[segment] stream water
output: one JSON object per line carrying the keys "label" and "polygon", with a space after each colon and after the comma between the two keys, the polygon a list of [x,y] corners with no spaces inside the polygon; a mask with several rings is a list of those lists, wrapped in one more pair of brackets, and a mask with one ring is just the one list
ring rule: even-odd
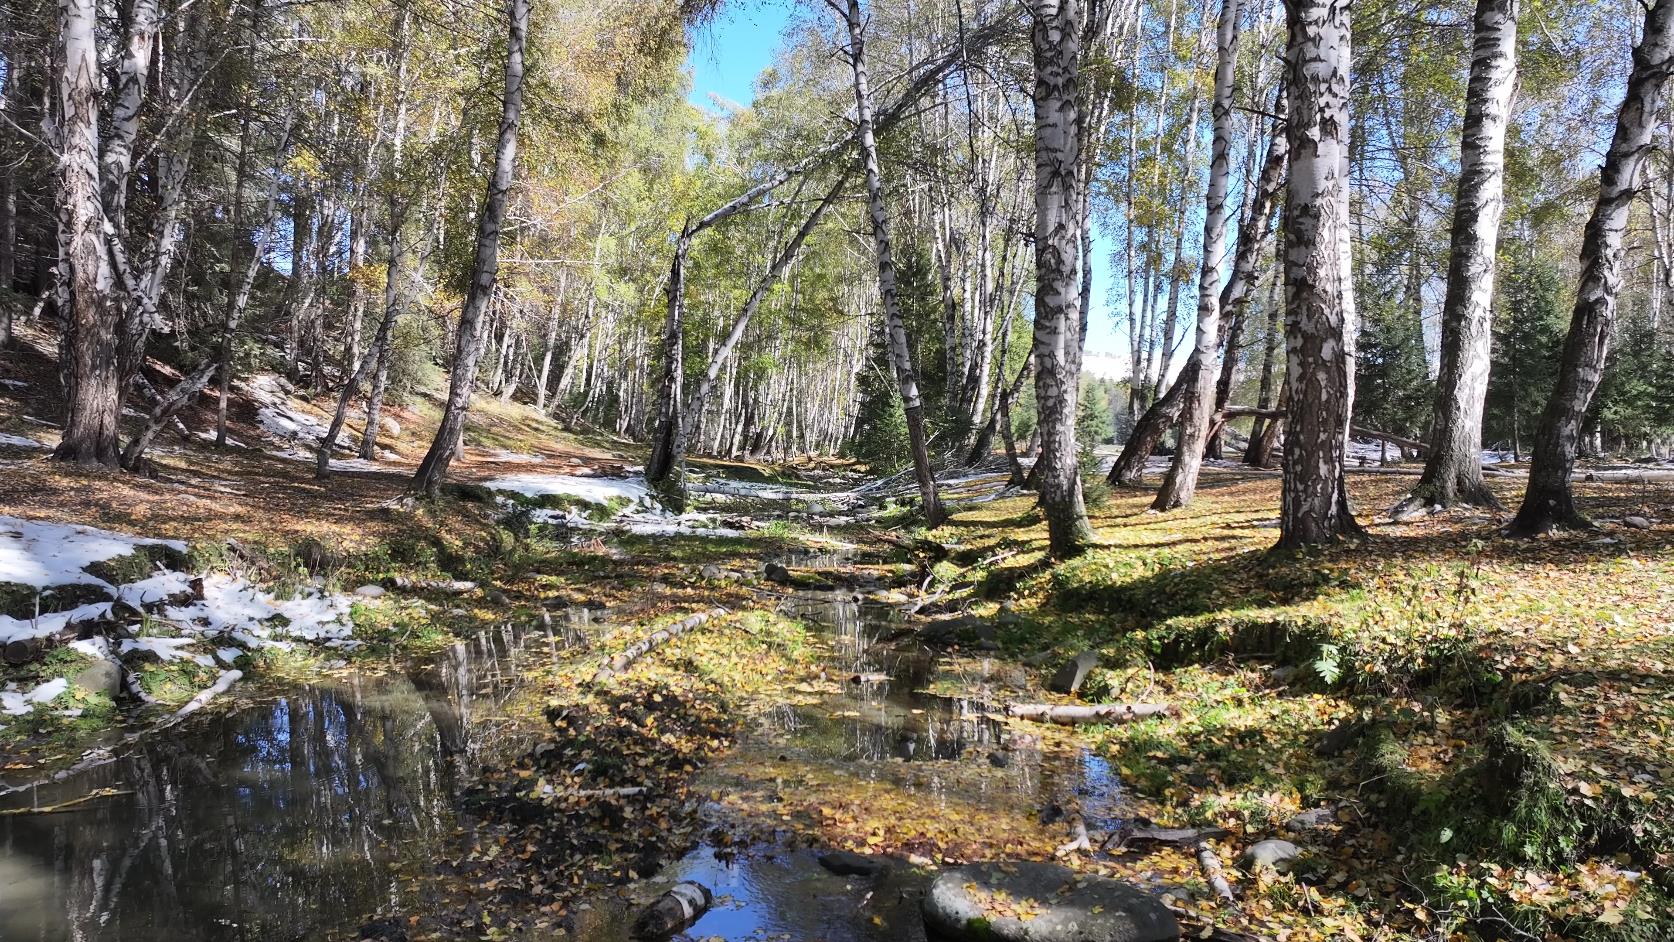
{"label": "stream water", "polygon": [[[179,728],[120,747],[110,761],[0,801],[0,824],[0,940],[120,940],[124,942],[317,939],[355,923],[383,903],[403,904],[412,893],[404,876],[445,848],[453,829],[454,798],[470,783],[480,761],[501,744],[505,703],[525,666],[563,656],[566,631],[518,633],[508,628],[488,632],[410,670],[311,683],[225,711],[207,710]],[[31,812],[102,790],[115,793],[49,813]]]}
{"label": "stream water", "polygon": [[[565,656],[567,631],[493,631],[410,670],[311,683],[265,697],[241,691],[237,709],[207,711],[175,730],[119,748],[111,761],[0,801],[0,882],[0,941],[193,942],[318,939],[351,931],[372,911],[417,912],[424,908],[420,877],[453,847],[455,802],[485,760],[507,746],[505,706],[524,669]],[[840,681],[838,692],[770,714],[759,731],[813,761],[854,774],[859,788],[899,788],[879,770],[911,767],[917,788],[958,801],[951,760],[981,761],[1001,748],[1007,730],[990,715],[1007,667],[944,663],[934,652],[902,643],[905,625],[896,609],[848,592],[803,592],[782,600],[786,611],[824,628],[828,676]],[[718,901],[686,936],[755,942],[774,938],[888,942],[923,938],[913,876],[892,874],[874,881],[828,874],[812,850],[769,844],[724,851],[702,845],[663,871],[657,885],[690,878],[712,888]],[[1103,760],[1089,754],[1046,761],[1038,750],[1011,750],[1006,768],[975,799],[1029,815],[1056,796],[1075,794],[1091,828],[1109,828],[1122,813],[1119,783]],[[623,940],[637,904],[607,893],[582,914],[572,938],[598,942]],[[840,569],[853,561],[843,553],[789,560],[798,567]],[[56,811],[42,811],[102,789],[113,793]],[[925,692],[936,686],[960,691],[959,697]]]}
{"label": "stream water", "polygon": [[[912,778],[938,803],[963,799],[947,761],[1000,748],[1006,727],[990,716],[1002,675],[998,666],[985,665],[957,676],[958,698],[923,691],[950,670],[934,652],[890,643],[906,627],[897,609],[845,592],[803,592],[783,600],[782,609],[827,630],[828,671],[844,683],[842,692],[810,704],[780,709],[766,718],[767,733],[781,732],[789,747],[853,774],[861,790],[901,787],[881,773],[897,763],[922,763]],[[926,937],[918,907],[925,879],[898,865],[875,878],[833,875],[818,864],[818,850],[768,842],[740,849],[700,846],[663,871],[653,883],[657,888],[688,880],[708,886],[716,897],[713,907],[677,939],[735,942],[820,940],[824,942],[919,942]],[[1057,799],[1074,797],[1090,829],[1109,830],[1125,814],[1120,782],[1105,759],[1085,751],[1048,761],[1038,750],[1012,750],[1010,764],[979,799],[1026,816]],[[608,896],[583,915],[573,936],[584,942],[625,942],[636,905]],[[825,568],[839,568],[849,560],[840,554]],[[805,558],[795,563],[813,569]]]}

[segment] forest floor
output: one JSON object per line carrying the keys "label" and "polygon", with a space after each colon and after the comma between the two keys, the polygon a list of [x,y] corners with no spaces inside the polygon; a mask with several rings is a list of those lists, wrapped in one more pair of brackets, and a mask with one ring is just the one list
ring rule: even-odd
{"label": "forest floor", "polygon": [[[1099,546],[1073,562],[1049,565],[1039,515],[992,474],[952,483],[954,518],[929,534],[910,529],[897,511],[843,523],[805,506],[745,497],[718,512],[727,534],[579,532],[543,525],[466,487],[434,505],[400,499],[435,418],[429,397],[399,411],[384,470],[342,470],[321,486],[308,463],[255,448],[222,451],[181,439],[158,453],[154,477],[88,473],[51,465],[29,444],[0,444],[0,515],[190,540],[193,571],[236,570],[275,594],[408,582],[353,604],[353,649],[258,660],[254,677],[180,727],[156,734],[186,742],[322,684],[349,701],[320,721],[321,772],[273,785],[276,825],[240,837],[241,884],[283,889],[269,910],[236,893],[144,894],[50,882],[23,914],[0,901],[0,934],[23,925],[34,937],[208,938],[217,919],[371,938],[622,938],[630,916],[677,878],[704,880],[721,897],[693,938],[922,939],[917,900],[939,867],[978,859],[1047,860],[1132,881],[1166,898],[1193,935],[1209,926],[1266,939],[1667,939],[1674,930],[1666,896],[1674,854],[1674,526],[1674,489],[1582,483],[1583,507],[1602,521],[1647,517],[1649,530],[1610,521],[1599,531],[1525,543],[1495,537],[1496,515],[1461,513],[1372,527],[1369,542],[1316,554],[1274,554],[1277,478],[1211,468],[1193,508],[1155,516],[1143,492],[1091,493]],[[157,869],[219,867],[186,807],[210,794],[152,805],[131,769],[78,796],[68,778],[51,802],[91,800],[65,813],[0,817],[0,883],[33,853],[157,854]],[[638,457],[627,443],[569,436],[524,407],[487,400],[475,412],[457,477],[470,484],[510,474],[620,474]],[[369,739],[355,734],[392,701],[369,680],[515,627],[550,626],[567,612],[587,616],[559,654],[460,681]],[[72,690],[61,707],[0,730],[9,782],[60,769],[128,718]],[[45,440],[50,359],[9,356],[0,379],[0,434]],[[253,816],[245,778],[299,746],[295,718],[207,741],[228,752],[227,806]],[[1058,728],[1004,717],[1006,703],[1167,702],[1174,714],[1127,724]],[[1121,840],[1144,826],[1207,828],[1239,902],[1219,904],[1191,847]],[[719,606],[723,612],[603,679],[597,669],[656,629]],[[723,465],[703,470],[739,482],[829,482],[837,470]],[[1058,665],[1089,649],[1101,658],[1075,698],[1043,692]],[[1352,475],[1361,512],[1392,504],[1409,477]],[[827,874],[815,855],[840,848],[893,864],[877,876]],[[400,766],[462,725],[471,762]],[[171,708],[220,673],[200,664],[152,691]],[[1298,845],[1277,870],[1240,864],[1242,851],[1269,837]],[[235,399],[233,437],[252,443],[264,434],[256,399]],[[299,873],[318,873],[334,903],[294,913]],[[323,789],[330,812],[297,820],[295,788]],[[0,669],[19,690],[42,678],[39,664]],[[1093,832],[1090,850],[1064,849],[1077,817]],[[168,824],[113,811],[118,801],[137,801]],[[420,849],[411,831],[425,820],[442,836]],[[486,704],[470,691],[507,682],[511,691]],[[187,750],[192,780],[215,758]],[[401,729],[396,756],[371,747]],[[55,872],[112,865],[73,858]]]}

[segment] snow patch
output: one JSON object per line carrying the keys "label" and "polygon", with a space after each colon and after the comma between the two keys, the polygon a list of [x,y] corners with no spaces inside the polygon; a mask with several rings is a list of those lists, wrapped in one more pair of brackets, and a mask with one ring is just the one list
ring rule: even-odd
{"label": "snow patch", "polygon": [[545,459],[537,455],[513,452],[502,449],[494,449],[487,453],[486,460],[498,463],[542,463]]}
{"label": "snow patch", "polygon": [[123,654],[129,654],[136,651],[142,651],[152,653],[165,663],[178,659],[189,659],[203,666],[213,666],[213,662],[208,656],[184,649],[191,647],[196,643],[193,638],[141,637],[122,641],[119,651]]}
{"label": "snow patch", "polygon": [[31,438],[5,433],[0,433],[0,445],[32,449],[45,449],[51,446]]}
{"label": "snow patch", "polygon": [[533,497],[563,495],[602,505],[624,498],[637,504],[651,504],[650,488],[642,476],[619,478],[585,477],[559,474],[538,474],[531,473],[499,477],[483,482],[490,490],[507,491]]}
{"label": "snow patch", "polygon": [[140,546],[163,545],[184,553],[187,547],[184,542],[133,537],[85,526],[32,521],[0,515],[0,582],[18,583],[39,589],[63,585],[95,585],[115,593],[115,587],[85,571],[86,566],[131,554]]}
{"label": "snow patch", "polygon": [[203,599],[186,605],[164,607],[162,616],[192,632],[205,635],[227,633],[252,640],[255,646],[280,637],[316,642],[345,642],[352,633],[350,597],[310,590],[298,598],[285,600],[277,599],[246,580],[212,572],[203,579]]}
{"label": "snow patch", "polygon": [[68,689],[68,680],[64,678],[56,678],[43,683],[26,693],[14,691],[0,691],[0,713],[13,716],[21,716],[32,712],[36,705],[50,702]]}
{"label": "snow patch", "polygon": [[25,640],[52,635],[73,624],[100,619],[108,616],[112,609],[112,602],[97,602],[82,605],[66,611],[41,614],[33,618],[21,619],[0,615],[0,644],[18,640]]}

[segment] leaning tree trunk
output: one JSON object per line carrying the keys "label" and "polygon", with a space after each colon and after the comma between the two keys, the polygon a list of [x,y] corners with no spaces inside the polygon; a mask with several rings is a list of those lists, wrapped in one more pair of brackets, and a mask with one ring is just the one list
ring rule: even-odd
{"label": "leaning tree trunk", "polygon": [[59,282],[68,290],[69,306],[63,311],[62,368],[66,380],[64,432],[53,457],[59,460],[116,468],[119,464],[118,422],[121,397],[117,334],[121,313],[113,298],[115,284],[106,235],[101,194],[99,124],[100,71],[97,38],[98,5],[92,0],[59,0],[60,62],[58,79],[59,131],[59,242],[63,250],[59,265]]}
{"label": "leaning tree trunk", "polygon": [[[316,480],[327,480],[330,475],[330,459],[347,418],[349,407],[375,369],[386,363],[395,325],[399,318],[403,301],[403,281],[410,276],[408,271],[410,246],[406,240],[412,236],[406,231],[409,209],[400,194],[392,194],[388,202],[389,230],[389,251],[384,292],[384,309],[371,345],[343,384],[331,422],[316,446]],[[368,407],[368,432],[375,426],[376,419]]]}
{"label": "leaning tree trunk", "polygon": [[1510,535],[1530,537],[1558,527],[1583,527],[1591,525],[1576,509],[1570,484],[1584,420],[1601,380],[1620,286],[1624,238],[1637,190],[1641,165],[1650,153],[1660,110],[1658,102],[1674,57],[1674,0],[1658,0],[1648,9],[1641,39],[1633,51],[1633,64],[1611,145],[1602,168],[1596,206],[1585,230],[1581,255],[1581,279],[1556,383],[1547,404],[1535,442],[1529,481],[1522,505],[1507,530]]}
{"label": "leaning tree trunk", "polygon": [[1353,401],[1355,327],[1347,243],[1349,228],[1348,138],[1351,0],[1287,0],[1289,92],[1288,136],[1290,151],[1285,217],[1287,300],[1287,416],[1279,547],[1289,548],[1328,543],[1363,533],[1350,512],[1345,491],[1344,460]]}
{"label": "leaning tree trunk", "polygon": [[1221,339],[1220,269],[1225,248],[1233,111],[1234,80],[1239,34],[1239,0],[1223,0],[1217,35],[1217,63],[1212,114],[1214,130],[1201,259],[1197,317],[1192,358],[1197,365],[1183,399],[1178,447],[1169,471],[1151,507],[1160,511],[1186,506],[1193,498],[1215,402]]}
{"label": "leaning tree trunk", "polygon": [[[1287,88],[1282,81],[1275,102],[1275,128],[1251,202],[1250,211],[1241,224],[1231,276],[1220,294],[1219,308],[1223,315],[1217,331],[1216,349],[1231,346],[1230,324],[1241,319],[1257,280],[1256,263],[1270,230],[1272,216],[1285,176],[1288,153],[1285,122],[1288,106]],[[1141,486],[1147,460],[1182,413],[1185,396],[1197,380],[1199,358],[1195,350],[1180,374],[1164,395],[1150,405],[1135,424],[1120,455],[1106,478],[1111,486]]]}
{"label": "leaning tree trunk", "polygon": [[943,513],[930,460],[923,405],[897,287],[896,271],[874,127],[859,0],[848,0],[845,19],[850,41],[850,55],[857,106],[856,136],[866,184],[870,219],[875,242],[880,298],[884,312],[888,346],[902,399],[914,467],[928,526],[935,527],[943,521]]}
{"label": "leaning tree trunk", "polygon": [[1081,553],[1094,537],[1084,508],[1076,435],[1081,357],[1081,200],[1080,0],[1034,0],[1031,36],[1034,65],[1035,233],[1036,286],[1033,343],[1038,420],[1043,445],[1034,473],[1053,557],[1062,558]]}
{"label": "leaning tree trunk", "polygon": [[757,282],[724,340],[709,357],[708,365],[684,408],[685,413],[674,430],[672,461],[677,464],[684,462],[691,432],[700,421],[716,381],[741,341],[761,304],[792,262],[797,258],[805,241],[818,226],[824,215],[837,200],[847,184],[849,177],[847,172],[841,174],[828,192],[807,216],[802,224],[771,262],[767,271]]}
{"label": "leaning tree trunk", "polygon": [[1503,207],[1505,141],[1516,77],[1516,44],[1518,0],[1477,0],[1473,50],[1462,137],[1461,166],[1454,211],[1448,279],[1442,315],[1440,360],[1428,458],[1422,475],[1411,495],[1390,511],[1394,517],[1423,506],[1471,505],[1494,508],[1500,505],[1483,480],[1481,461],[1482,418],[1489,379],[1497,241]]}
{"label": "leaning tree trunk", "polygon": [[461,442],[465,416],[476,377],[477,366],[482,350],[481,321],[497,283],[499,241],[507,197],[512,183],[523,94],[524,49],[529,17],[529,0],[508,0],[509,28],[503,104],[495,162],[479,224],[471,286],[462,311],[448,400],[436,436],[412,483],[413,490],[435,495]]}

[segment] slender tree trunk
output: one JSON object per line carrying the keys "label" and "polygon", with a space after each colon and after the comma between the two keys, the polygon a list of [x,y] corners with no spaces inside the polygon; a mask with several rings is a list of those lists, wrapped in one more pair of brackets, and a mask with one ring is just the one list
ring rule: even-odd
{"label": "slender tree trunk", "polygon": [[816,228],[826,212],[836,201],[847,184],[848,175],[845,171],[809,214],[801,226],[773,260],[748,297],[724,340],[711,354],[705,371],[685,406],[685,414],[676,429],[673,460],[678,463],[685,460],[689,436],[699,423],[715,383],[721,371],[728,363],[764,299],[798,255],[807,238]]}
{"label": "slender tree trunk", "polygon": [[[1272,408],[1278,348],[1282,338],[1282,310],[1277,297],[1283,277],[1275,277],[1270,288],[1268,306],[1269,306],[1257,403],[1257,409],[1266,410]],[[1263,468],[1269,460],[1262,452],[1261,443],[1265,437],[1267,419],[1259,416],[1252,423],[1251,432],[1244,456],[1244,463]]]}
{"label": "slender tree trunk", "polygon": [[901,395],[919,489],[928,527],[939,526],[944,517],[930,460],[923,405],[898,291],[890,228],[877,149],[859,0],[847,0],[845,19],[850,41],[849,56],[852,68],[857,109],[857,141],[867,189],[870,219],[875,243],[880,298],[884,312],[888,346]]}
{"label": "slender tree trunk", "polygon": [[[330,459],[347,418],[349,407],[375,369],[387,370],[388,350],[392,340],[394,326],[400,315],[402,303],[402,282],[409,276],[407,271],[410,234],[407,230],[408,207],[399,194],[392,193],[389,200],[389,255],[384,293],[384,308],[371,346],[342,385],[331,423],[316,448],[316,480],[327,480],[330,474]],[[368,407],[368,432],[375,426],[377,418]],[[381,405],[382,391],[375,390],[374,398]]]}
{"label": "slender tree trunk", "polygon": [[[1282,82],[1275,103],[1276,124],[1266,157],[1252,197],[1250,211],[1241,224],[1234,262],[1228,282],[1220,292],[1219,307],[1225,316],[1217,326],[1216,349],[1230,345],[1230,324],[1240,319],[1257,280],[1255,265],[1271,227],[1271,220],[1285,176],[1289,151],[1285,123],[1289,97]],[[1150,405],[1135,424],[1106,480],[1113,486],[1141,486],[1147,460],[1182,413],[1187,392],[1197,380],[1200,360],[1195,352],[1165,394]]]}
{"label": "slender tree trunk", "polygon": [[457,450],[481,352],[480,321],[496,287],[500,233],[514,170],[523,93],[524,48],[529,16],[529,0],[508,0],[509,28],[504,95],[495,162],[479,224],[472,282],[462,313],[448,400],[435,440],[413,480],[413,490],[435,495]]}
{"label": "slender tree trunk", "polygon": [[1285,216],[1287,300],[1287,420],[1279,544],[1282,549],[1328,543],[1364,533],[1349,511],[1344,482],[1344,462],[1353,401],[1355,327],[1347,241],[1350,223],[1348,167],[1351,0],[1286,0],[1289,35],[1289,168]]}
{"label": "slender tree trunk", "polygon": [[1598,197],[1582,241],[1581,279],[1555,386],[1549,398],[1535,441],[1528,486],[1520,509],[1507,530],[1510,535],[1529,537],[1560,527],[1590,527],[1575,505],[1570,481],[1586,416],[1601,380],[1617,304],[1625,236],[1633,201],[1639,190],[1641,165],[1649,154],[1660,111],[1660,98],[1674,58],[1674,0],[1657,0],[1647,11],[1641,40],[1633,52],[1633,64],[1611,144],[1601,171]]}
{"label": "slender tree trunk", "polygon": [[118,422],[121,396],[117,344],[120,311],[113,298],[115,286],[105,228],[101,191],[98,111],[100,78],[97,38],[97,4],[92,0],[59,0],[60,70],[58,78],[59,132],[59,241],[62,248],[58,278],[69,298],[63,310],[62,370],[66,378],[64,432],[54,455],[57,460],[116,468],[119,464]]}
{"label": "slender tree trunk", "polygon": [[1216,380],[1219,372],[1219,346],[1221,339],[1220,268],[1225,250],[1232,136],[1234,79],[1239,37],[1239,0],[1223,0],[1217,35],[1217,63],[1212,113],[1214,132],[1206,206],[1193,360],[1197,366],[1183,400],[1179,442],[1171,468],[1151,506],[1158,511],[1186,506],[1194,495],[1215,403]]}
{"label": "slender tree trunk", "polygon": [[1080,76],[1081,0],[1033,0],[1031,40],[1034,64],[1035,230],[1036,289],[1033,340],[1037,409],[1042,448],[1035,472],[1052,555],[1061,559],[1081,553],[1094,537],[1083,504],[1076,435],[1081,357],[1081,174],[1082,144]]}
{"label": "slender tree trunk", "polygon": [[1426,468],[1411,495],[1390,512],[1396,516],[1419,507],[1464,504],[1495,508],[1500,504],[1483,481],[1481,461],[1482,417],[1489,379],[1497,244],[1503,207],[1505,141],[1516,77],[1516,47],[1518,0],[1477,0],[1472,60],[1462,135],[1461,168],[1454,210],[1448,280],[1442,315],[1440,360]]}

